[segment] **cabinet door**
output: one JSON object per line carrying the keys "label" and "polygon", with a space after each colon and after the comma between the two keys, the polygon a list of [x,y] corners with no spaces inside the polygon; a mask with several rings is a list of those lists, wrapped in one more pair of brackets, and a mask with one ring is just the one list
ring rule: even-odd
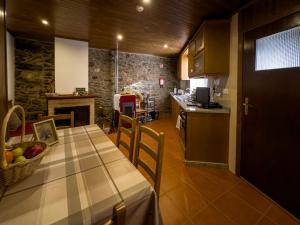
{"label": "cabinet door", "polygon": [[194,56],[190,54],[188,56],[188,73],[189,77],[194,74]]}
{"label": "cabinet door", "polygon": [[190,75],[194,73],[194,65],[195,49],[195,40],[193,40],[189,45],[188,63],[188,74]]}
{"label": "cabinet door", "polygon": [[201,29],[198,33],[196,37],[195,50],[195,54],[197,54],[204,49],[204,38],[203,29]]}
{"label": "cabinet door", "polygon": [[195,56],[194,61],[194,69],[196,74],[199,74],[204,73],[204,51],[203,51],[199,53]]}

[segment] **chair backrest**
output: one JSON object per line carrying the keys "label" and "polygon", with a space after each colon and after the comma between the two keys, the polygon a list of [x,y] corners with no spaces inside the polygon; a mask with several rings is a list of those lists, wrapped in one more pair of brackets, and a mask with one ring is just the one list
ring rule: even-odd
{"label": "chair backrest", "polygon": [[125,202],[122,202],[114,206],[113,211],[113,215],[112,219],[111,219],[103,224],[104,225],[125,225],[126,219],[126,207],[124,203]]}
{"label": "chair backrest", "polygon": [[70,126],[58,126],[57,129],[61,129],[70,128],[74,127],[74,113],[75,112],[71,111],[70,114],[61,114],[48,116],[44,116],[41,114],[38,115],[38,119],[39,121],[53,118],[56,121],[66,120],[70,120]]}
{"label": "chair backrest", "polygon": [[[118,127],[116,144],[118,148],[121,144],[129,153],[129,159],[132,163],[133,162],[133,158],[134,154],[133,155],[134,149],[134,144],[136,128],[137,120],[122,114],[119,115],[119,120]],[[129,145],[123,140],[121,139],[121,135],[122,133],[128,136],[130,140]]]}
{"label": "chair backrest", "polygon": [[121,95],[120,97],[119,104],[120,108],[120,112],[128,116],[134,117],[136,110],[136,96],[134,95]]}
{"label": "chair backrest", "polygon": [[[135,161],[135,165],[136,167],[141,166],[145,171],[150,176],[154,183],[154,188],[159,197],[160,185],[161,176],[162,164],[163,155],[164,143],[164,133],[162,132],[158,133],[150,128],[145,126],[140,126],[138,130],[137,141],[136,140]],[[139,156],[140,150],[142,150],[150,156],[156,162],[155,171],[152,170]],[[145,134],[152,138],[153,140],[157,142],[158,146],[157,150],[155,150],[150,146],[146,143],[142,141],[142,134]]]}

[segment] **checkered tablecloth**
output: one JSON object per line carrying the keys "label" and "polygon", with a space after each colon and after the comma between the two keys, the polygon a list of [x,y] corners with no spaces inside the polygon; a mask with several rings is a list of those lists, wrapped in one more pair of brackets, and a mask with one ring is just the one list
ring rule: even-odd
{"label": "checkered tablecloth", "polygon": [[[59,143],[52,146],[48,153],[43,159],[39,167],[32,176],[16,184],[5,189],[0,200],[0,224],[19,225],[21,224],[26,225],[55,224],[63,225],[90,224],[101,224],[111,217],[113,206],[119,202],[124,201],[127,209],[126,216],[126,224],[130,225],[151,224],[160,225],[159,211],[155,192],[149,183],[140,173],[117,148],[114,144],[97,125],[88,125],[90,126],[77,127],[58,131]],[[10,142],[17,142],[19,138],[13,138]],[[31,139],[31,136],[26,136],[26,139]]]}

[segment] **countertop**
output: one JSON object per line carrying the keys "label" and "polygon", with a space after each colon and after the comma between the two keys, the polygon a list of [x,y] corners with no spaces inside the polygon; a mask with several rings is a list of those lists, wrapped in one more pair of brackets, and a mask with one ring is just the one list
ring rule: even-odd
{"label": "countertop", "polygon": [[222,108],[208,109],[200,108],[196,106],[187,106],[186,102],[180,100],[176,97],[177,95],[172,94],[174,93],[170,93],[171,97],[176,101],[185,112],[192,112],[207,113],[211,113],[226,114],[230,114],[230,109],[228,108]]}

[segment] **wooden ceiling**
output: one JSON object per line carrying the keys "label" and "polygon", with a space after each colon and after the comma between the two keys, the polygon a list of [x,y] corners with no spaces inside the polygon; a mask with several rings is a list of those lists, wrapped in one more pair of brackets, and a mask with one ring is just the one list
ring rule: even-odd
{"label": "wooden ceiling", "polygon": [[[116,43],[116,34],[121,33],[124,37],[120,44],[120,51],[154,54],[161,56],[176,56],[184,46],[188,40],[194,33],[204,18],[224,18],[229,17],[231,13],[250,0],[153,0],[148,4],[143,3],[142,0],[6,0],[7,24],[7,29],[17,36],[42,40],[53,40],[54,36],[63,37],[73,39],[89,41],[90,47],[109,49],[115,49]],[[144,10],[141,14],[136,11],[136,5],[144,5]],[[41,19],[47,19],[50,24],[48,27],[41,24]],[[167,49],[163,48],[165,42],[169,46]]]}

